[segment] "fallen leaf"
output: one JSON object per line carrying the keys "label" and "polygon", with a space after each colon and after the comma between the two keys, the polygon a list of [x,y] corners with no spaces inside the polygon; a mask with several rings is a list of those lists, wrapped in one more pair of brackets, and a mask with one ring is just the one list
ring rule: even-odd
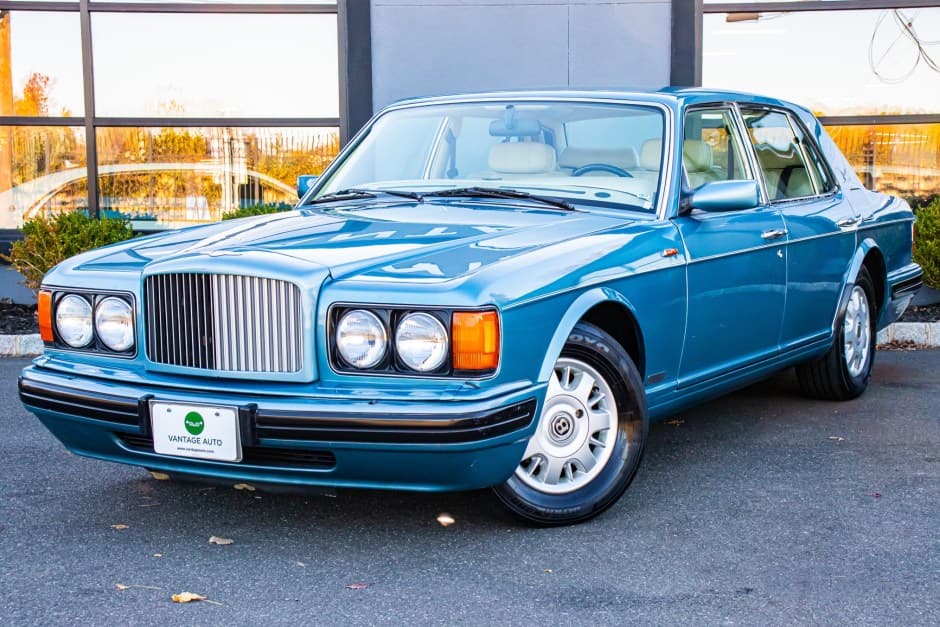
{"label": "fallen leaf", "polygon": [[436,520],[440,524],[445,527],[455,524],[456,520],[449,513],[443,512],[438,515]]}
{"label": "fallen leaf", "polygon": [[675,419],[673,420],[668,421],[664,424],[672,425],[677,427],[683,424],[684,424],[684,420]]}
{"label": "fallen leaf", "polygon": [[233,539],[222,537],[218,537],[213,535],[209,539],[208,543],[219,545],[229,545],[234,543]]}
{"label": "fallen leaf", "polygon": [[184,592],[172,595],[172,600],[177,603],[188,603],[196,601],[206,601],[207,597],[197,594],[189,592]]}
{"label": "fallen leaf", "polygon": [[239,484],[234,484],[234,489],[238,490],[255,491],[255,487],[249,484],[241,483],[237,483]]}
{"label": "fallen leaf", "polygon": [[125,524],[115,524],[111,525],[111,528],[117,530],[125,530],[129,528],[129,526]]}
{"label": "fallen leaf", "polygon": [[153,479],[158,480],[169,480],[170,478],[168,474],[161,472],[153,471],[149,471]]}
{"label": "fallen leaf", "polygon": [[829,436],[828,438],[829,440],[838,441],[844,441],[845,439],[844,437],[836,436]]}
{"label": "fallen leaf", "polygon": [[345,587],[352,590],[358,590],[365,589],[371,586],[371,584],[365,583],[353,583],[351,584],[347,584]]}

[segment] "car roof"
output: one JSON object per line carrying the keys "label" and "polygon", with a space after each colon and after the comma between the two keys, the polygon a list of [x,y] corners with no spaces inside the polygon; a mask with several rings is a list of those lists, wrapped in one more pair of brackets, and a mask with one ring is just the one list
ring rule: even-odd
{"label": "car roof", "polygon": [[569,99],[584,99],[636,101],[659,103],[675,108],[711,102],[747,102],[807,110],[803,106],[776,98],[751,93],[729,90],[721,90],[697,87],[666,87],[658,89],[630,89],[622,90],[600,89],[533,89],[502,91],[474,92],[403,99],[390,106],[418,104],[438,104],[479,100],[540,98],[564,100]]}

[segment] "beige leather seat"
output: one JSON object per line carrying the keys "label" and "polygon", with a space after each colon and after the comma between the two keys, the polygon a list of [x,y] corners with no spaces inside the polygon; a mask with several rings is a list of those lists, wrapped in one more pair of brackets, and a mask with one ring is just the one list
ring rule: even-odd
{"label": "beige leather seat", "polygon": [[[638,167],[639,157],[636,150],[632,148],[616,149],[592,149],[572,147],[568,147],[559,155],[558,164],[561,168],[573,170],[592,164],[607,164],[629,172]],[[586,173],[585,176],[608,176],[612,174],[598,170]]]}
{"label": "beige leather seat", "polygon": [[757,156],[763,172],[768,193],[772,200],[787,198],[795,198],[814,195],[815,191],[811,180],[801,158],[792,147],[789,151],[782,153],[767,145],[758,145],[756,151]]}
{"label": "beige leather seat", "polygon": [[552,147],[542,143],[534,142],[503,142],[495,145],[491,148],[488,159],[488,166],[492,172],[503,175],[528,175],[557,173],[556,151]]}
{"label": "beige leather seat", "polygon": [[689,180],[690,186],[694,189],[706,183],[727,178],[714,165],[713,150],[710,144],[700,140],[686,139],[683,143],[683,161]]}

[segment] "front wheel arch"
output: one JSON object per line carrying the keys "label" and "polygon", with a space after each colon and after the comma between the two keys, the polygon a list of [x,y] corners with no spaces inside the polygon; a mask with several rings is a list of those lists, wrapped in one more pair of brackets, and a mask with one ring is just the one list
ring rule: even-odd
{"label": "front wheel arch", "polygon": [[562,350],[569,336],[579,322],[587,322],[596,326],[612,336],[629,354],[641,376],[645,381],[645,341],[633,306],[621,293],[609,288],[594,288],[583,293],[571,304],[560,321],[550,341],[538,373],[538,381],[542,382],[547,381]]}

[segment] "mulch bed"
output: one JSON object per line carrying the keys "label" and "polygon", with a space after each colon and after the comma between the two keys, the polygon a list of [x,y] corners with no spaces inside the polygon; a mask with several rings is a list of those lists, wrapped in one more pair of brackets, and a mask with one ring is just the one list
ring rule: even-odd
{"label": "mulch bed", "polygon": [[0,334],[25,334],[38,333],[39,331],[35,305],[25,305],[0,302]]}
{"label": "mulch bed", "polygon": [[909,307],[900,320],[902,322],[933,322],[940,321],[940,303],[935,304]]}

